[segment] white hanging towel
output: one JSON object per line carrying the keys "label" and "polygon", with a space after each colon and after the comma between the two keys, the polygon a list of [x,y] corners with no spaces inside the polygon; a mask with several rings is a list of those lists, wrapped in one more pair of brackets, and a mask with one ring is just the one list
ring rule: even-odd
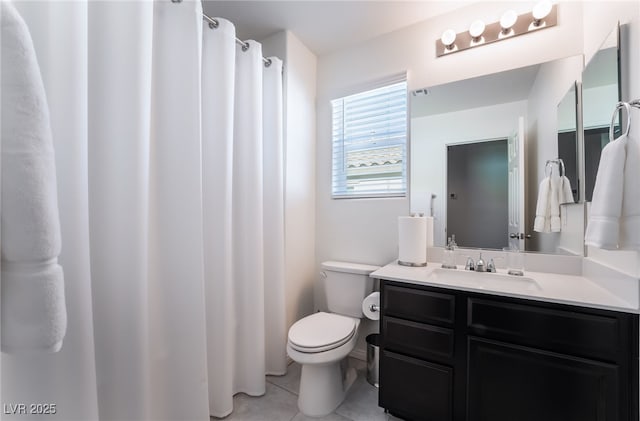
{"label": "white hanging towel", "polygon": [[588,224],[585,237],[585,243],[590,246],[613,250],[617,249],[640,250],[640,191],[637,186],[637,181],[640,174],[640,146],[637,139],[624,134],[616,140],[607,144],[603,150],[596,179]]}
{"label": "white hanging towel", "polygon": [[541,182],[539,186],[536,210],[536,215],[534,223],[534,231],[547,233],[551,231],[551,212],[550,207],[551,181],[549,177],[545,177]]}
{"label": "white hanging towel", "polygon": [[550,220],[550,232],[561,232],[560,204],[560,197],[562,193],[561,186],[561,178],[559,177],[550,176],[549,208]]}
{"label": "white hanging towel", "polygon": [[624,181],[623,186],[622,209],[619,244],[620,248],[631,250],[640,250],[640,189],[638,183],[640,176],[640,140],[628,134],[626,149],[626,159],[624,167]]}
{"label": "white hanging towel", "polygon": [[32,41],[26,25],[12,4],[2,1],[0,5],[1,19],[1,105],[2,109],[1,152],[2,179],[1,184],[2,215],[1,230],[1,346],[3,352],[57,352],[61,348],[67,323],[62,269],[57,261],[61,246],[54,155],[48,109],[44,88]]}
{"label": "white hanging towel", "polygon": [[536,217],[534,221],[534,231],[544,233],[561,232],[560,204],[564,202],[566,193],[571,195],[571,202],[573,202],[573,197],[571,191],[570,184],[567,192],[563,179],[567,177],[560,177],[548,176],[543,179],[539,186],[536,210]]}
{"label": "white hanging towel", "polygon": [[570,181],[566,176],[562,176],[559,180],[560,184],[559,193],[560,191],[560,197],[559,202],[560,204],[571,203],[575,203]]}

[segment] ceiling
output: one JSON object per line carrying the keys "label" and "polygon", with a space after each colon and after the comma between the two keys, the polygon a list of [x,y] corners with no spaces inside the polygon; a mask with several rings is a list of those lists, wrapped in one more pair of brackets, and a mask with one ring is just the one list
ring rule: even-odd
{"label": "ceiling", "polygon": [[427,88],[427,95],[412,97],[411,108],[411,117],[419,117],[437,114],[446,113],[487,106],[526,100],[528,98],[540,67],[539,64],[478,77]]}
{"label": "ceiling", "polygon": [[319,56],[327,54],[451,11],[472,3],[471,1],[444,0],[410,1],[319,1],[308,0],[288,1],[245,1],[241,0],[229,1],[203,0],[204,11],[208,16],[226,18],[235,24],[238,38],[260,40],[285,29],[290,30],[313,52]]}

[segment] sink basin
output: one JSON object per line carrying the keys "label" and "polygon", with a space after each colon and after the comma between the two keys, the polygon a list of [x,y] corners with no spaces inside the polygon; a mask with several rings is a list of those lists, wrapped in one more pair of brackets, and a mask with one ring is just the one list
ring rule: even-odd
{"label": "sink basin", "polygon": [[516,276],[497,273],[467,271],[436,268],[428,278],[429,281],[464,286],[475,289],[490,290],[498,292],[502,291],[517,292],[525,292],[529,293],[542,291],[541,287],[534,279],[523,276]]}

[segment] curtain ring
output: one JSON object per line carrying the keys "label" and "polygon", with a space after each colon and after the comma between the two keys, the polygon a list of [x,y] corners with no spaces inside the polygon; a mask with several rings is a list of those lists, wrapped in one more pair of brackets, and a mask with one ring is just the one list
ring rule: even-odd
{"label": "curtain ring", "polygon": [[243,42],[242,47],[241,47],[243,52],[245,52],[250,49],[250,44],[247,42]]}
{"label": "curtain ring", "polygon": [[627,112],[627,122],[626,131],[624,132],[624,136],[628,135],[630,128],[631,120],[630,122],[631,116],[631,107],[628,103],[624,102],[618,102],[615,108],[612,116],[611,123],[609,129],[609,142],[614,141],[614,123],[616,119],[619,110],[625,108]]}

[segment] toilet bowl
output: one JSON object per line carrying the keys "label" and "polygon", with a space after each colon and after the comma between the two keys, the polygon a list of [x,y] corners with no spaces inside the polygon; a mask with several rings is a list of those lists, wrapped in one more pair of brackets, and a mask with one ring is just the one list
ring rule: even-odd
{"label": "toilet bowl", "polygon": [[334,411],[344,399],[346,394],[356,378],[356,371],[348,366],[346,358],[357,344],[359,322],[363,316],[361,307],[362,301],[373,289],[373,280],[368,276],[371,272],[377,270],[376,266],[339,262],[324,262],[322,266],[329,312],[318,312],[303,318],[292,325],[288,335],[287,352],[290,358],[302,365],[302,369],[298,402],[298,407],[303,414],[313,417],[322,417]]}
{"label": "toilet bowl", "polygon": [[300,320],[291,327],[287,347],[287,353],[295,361],[302,365],[302,370],[299,393],[298,406],[301,412],[308,416],[319,417],[331,413],[344,399],[346,393],[355,380],[356,374],[355,369],[347,367],[345,359],[354,348],[358,337],[357,330],[360,323],[359,319],[323,312],[319,312]]}

